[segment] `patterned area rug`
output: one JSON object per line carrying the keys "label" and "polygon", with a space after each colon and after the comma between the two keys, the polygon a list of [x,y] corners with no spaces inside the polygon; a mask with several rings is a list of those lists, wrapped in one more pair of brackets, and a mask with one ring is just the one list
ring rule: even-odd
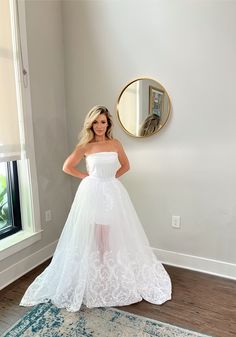
{"label": "patterned area rug", "polygon": [[207,337],[205,335],[154,320],[132,314],[113,308],[99,308],[89,309],[83,306],[80,311],[75,313],[69,312],[64,309],[59,309],[49,303],[41,304],[35,307],[30,311],[9,330],[1,337],[68,337],[155,337]]}

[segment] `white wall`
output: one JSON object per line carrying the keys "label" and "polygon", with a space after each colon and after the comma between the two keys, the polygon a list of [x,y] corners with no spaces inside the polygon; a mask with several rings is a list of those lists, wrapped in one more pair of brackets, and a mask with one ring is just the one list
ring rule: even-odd
{"label": "white wall", "polygon": [[[50,257],[55,247],[55,243],[59,236],[66,219],[72,199],[71,186],[70,178],[65,175],[62,171],[62,166],[65,159],[68,154],[67,125],[65,107],[64,68],[62,32],[62,22],[61,3],[58,1],[26,1],[26,18],[28,47],[29,69],[31,88],[32,109],[33,119],[36,163],[38,180],[41,220],[43,232],[41,241],[1,261],[0,266],[0,285],[8,283],[23,274],[46,258]],[[52,211],[52,221],[46,224],[45,219],[45,211],[49,209]]]}
{"label": "white wall", "polygon": [[[131,171],[121,178],[128,190],[152,245],[164,262],[236,278],[236,252],[233,241],[236,235],[236,200],[235,196],[236,182],[234,174],[236,167],[235,150],[236,134],[234,130],[236,123],[234,88],[236,47],[235,42],[236,28],[235,23],[236,3],[232,1],[169,1],[165,0],[147,1],[108,1],[32,1],[26,0],[26,11],[35,145],[43,239],[39,242],[0,262],[0,273],[8,280],[12,280],[52,254],[68,213],[72,200],[70,185],[71,179],[60,171],[64,160],[73,149],[86,112],[95,104],[106,104],[114,114],[116,136],[122,141],[131,162]],[[122,131],[115,114],[116,102],[120,92],[127,82],[141,76],[154,77],[165,86],[172,100],[173,112],[168,124],[158,135],[143,139],[132,138]],[[181,215],[182,225],[180,230],[171,229],[171,215]],[[46,209],[52,209],[53,221],[46,226],[44,215]],[[73,179],[73,192],[77,187],[79,180]]]}
{"label": "white wall", "polygon": [[[113,112],[116,125],[116,135],[123,143],[131,163],[131,170],[122,180],[128,190],[152,245],[166,263],[171,263],[236,278],[236,252],[234,241],[236,234],[236,200],[235,196],[236,184],[235,174],[236,168],[235,148],[236,138],[236,103],[235,99],[236,51],[236,1],[190,1],[178,0],[134,1],[105,1],[62,1],[65,56],[65,68],[69,145],[71,151],[77,140],[77,134],[87,111],[95,104],[105,104]],[[167,90],[171,98],[173,107],[172,116],[168,124],[158,135],[145,139],[131,138],[122,131],[115,115],[116,101],[121,90],[129,81],[142,76],[156,78]],[[182,222],[180,231],[171,227],[171,215],[180,215]],[[75,180],[74,190],[79,182]]]}

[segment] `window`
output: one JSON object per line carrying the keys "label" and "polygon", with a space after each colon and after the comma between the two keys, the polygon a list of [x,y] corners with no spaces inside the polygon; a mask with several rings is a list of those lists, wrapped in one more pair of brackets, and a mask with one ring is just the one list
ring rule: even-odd
{"label": "window", "polygon": [[18,178],[17,165],[16,161],[11,161],[13,162],[0,163],[0,239],[12,234],[16,233],[18,231],[22,229],[21,222],[20,204],[19,195],[19,189]]}
{"label": "window", "polygon": [[11,0],[0,0],[0,261],[41,239],[41,231],[39,201],[35,159],[32,115],[28,68],[28,63],[25,1]]}

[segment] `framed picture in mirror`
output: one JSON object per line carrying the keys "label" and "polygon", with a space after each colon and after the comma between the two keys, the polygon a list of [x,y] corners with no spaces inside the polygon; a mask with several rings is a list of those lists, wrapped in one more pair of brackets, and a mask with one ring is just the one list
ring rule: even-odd
{"label": "framed picture in mirror", "polygon": [[163,111],[163,104],[164,100],[163,99],[164,95],[164,91],[161,90],[152,86],[149,86],[149,114],[154,114],[160,117]]}

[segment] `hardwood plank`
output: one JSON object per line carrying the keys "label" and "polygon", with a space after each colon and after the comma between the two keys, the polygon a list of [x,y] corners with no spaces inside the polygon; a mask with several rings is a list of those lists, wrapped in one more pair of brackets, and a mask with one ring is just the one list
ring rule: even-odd
{"label": "hardwood plank", "polygon": [[211,334],[217,337],[236,337],[236,283],[235,281],[201,273],[168,266],[165,266],[171,277],[173,286],[173,296],[172,300],[160,306],[153,305],[143,301],[128,307],[121,307],[124,310],[172,324],[204,333]]}

